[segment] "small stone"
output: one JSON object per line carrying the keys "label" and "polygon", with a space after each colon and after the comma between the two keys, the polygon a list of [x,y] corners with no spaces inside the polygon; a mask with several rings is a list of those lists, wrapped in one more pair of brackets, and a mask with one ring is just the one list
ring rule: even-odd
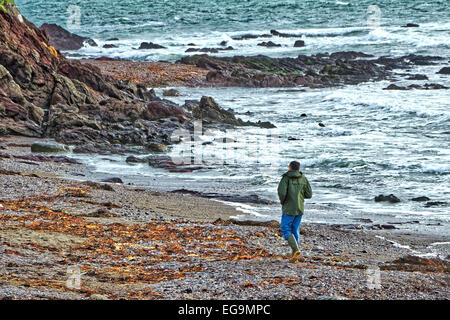
{"label": "small stone", "polygon": [[118,46],[113,44],[107,44],[103,45],[103,48],[108,49],[114,48],[118,48]]}
{"label": "small stone", "polygon": [[322,123],[317,124],[321,127],[325,127],[326,126]]}

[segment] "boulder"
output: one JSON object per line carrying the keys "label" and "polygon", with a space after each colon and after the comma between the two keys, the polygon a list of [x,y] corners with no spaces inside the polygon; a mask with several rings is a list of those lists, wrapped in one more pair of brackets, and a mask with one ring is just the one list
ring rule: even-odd
{"label": "boulder", "polygon": [[449,75],[450,73],[450,67],[444,67],[442,68],[436,73],[441,74]]}
{"label": "boulder", "polygon": [[301,37],[301,35],[295,34],[293,34],[283,33],[276,30],[270,30],[270,33],[275,36],[288,38],[291,37]]}
{"label": "boulder", "polygon": [[267,41],[269,42],[262,42],[257,44],[258,46],[273,47],[281,47],[281,44],[277,44],[271,41]]}
{"label": "boulder", "polygon": [[407,78],[407,80],[428,80],[428,77],[426,75],[422,74],[414,74],[416,75],[412,75]]}
{"label": "boulder", "polygon": [[163,96],[174,97],[181,96],[181,94],[178,90],[174,89],[168,89],[163,91]]}
{"label": "boulder", "polygon": [[98,46],[96,42],[92,39],[74,34],[55,24],[43,24],[39,29],[45,31],[49,38],[49,44],[58,50],[64,50],[62,51],[71,50],[78,50],[82,48],[86,44],[94,47]]}
{"label": "boulder", "polygon": [[70,150],[71,149],[67,146],[59,143],[53,142],[47,142],[37,141],[31,144],[31,152],[36,153],[50,153],[69,152]]}
{"label": "boulder", "polygon": [[408,88],[406,87],[399,86],[395,84],[391,84],[387,87],[382,89],[385,90],[408,90]]}
{"label": "boulder", "polygon": [[415,27],[419,27],[419,25],[414,23],[408,23],[405,25],[401,27],[410,28]]}
{"label": "boulder", "polygon": [[139,50],[154,49],[166,49],[166,47],[150,42],[142,42],[140,45]]}
{"label": "boulder", "polygon": [[402,201],[399,198],[392,194],[391,194],[387,196],[383,195],[379,195],[374,198],[375,202],[384,202],[397,203]]}
{"label": "boulder", "polygon": [[425,205],[425,207],[430,208],[428,207],[441,206],[446,206],[447,204],[446,202],[438,201],[428,201]]}
{"label": "boulder", "polygon": [[295,40],[294,47],[303,47],[305,46],[305,42],[302,40],[297,40],[296,42]]}
{"label": "boulder", "polygon": [[412,201],[421,202],[429,201],[431,199],[425,196],[419,196],[421,197],[416,197],[411,199]]}
{"label": "boulder", "polygon": [[104,46],[103,44],[103,48],[107,49],[118,48],[118,46],[113,44],[105,44]]}

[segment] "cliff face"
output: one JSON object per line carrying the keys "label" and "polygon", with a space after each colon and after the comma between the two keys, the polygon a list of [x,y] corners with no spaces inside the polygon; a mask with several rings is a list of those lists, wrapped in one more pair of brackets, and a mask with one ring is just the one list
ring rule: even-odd
{"label": "cliff face", "polygon": [[157,143],[169,143],[169,131],[158,125],[156,121],[162,118],[170,118],[173,123],[170,128],[182,126],[189,117],[182,109],[169,101],[157,98],[152,91],[148,91],[140,84],[114,80],[101,74],[100,70],[90,65],[68,60],[50,45],[46,33],[22,17],[15,5],[10,5],[5,12],[0,9],[0,135],[15,134],[39,137],[46,136],[55,138],[64,143],[79,145],[89,145],[91,149],[106,149],[115,144],[130,144],[142,146]]}

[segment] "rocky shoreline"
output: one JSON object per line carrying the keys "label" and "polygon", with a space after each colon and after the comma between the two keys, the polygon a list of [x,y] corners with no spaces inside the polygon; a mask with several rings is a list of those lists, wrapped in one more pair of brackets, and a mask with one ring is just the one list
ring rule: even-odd
{"label": "rocky shoreline", "polygon": [[[241,121],[232,110],[224,110],[210,97],[204,97],[199,101],[188,101],[183,105],[179,105],[165,98],[158,97],[150,87],[172,85],[195,86],[288,87],[302,87],[319,88],[390,79],[394,70],[408,68],[419,65],[433,65],[442,61],[443,57],[411,55],[396,58],[388,57],[375,57],[359,52],[342,52],[319,54],[308,56],[301,55],[296,58],[272,58],[265,56],[251,56],[219,57],[204,55],[187,56],[174,64],[161,62],[153,63],[103,59],[83,61],[69,60],[50,44],[58,44],[56,37],[65,31],[52,26],[38,28],[21,16],[17,8],[12,4],[7,11],[0,12],[0,28],[12,31],[0,33],[0,135],[17,135],[52,138],[64,144],[76,146],[76,152],[93,153],[158,152],[166,150],[168,145],[175,143],[172,134],[178,130],[192,130],[194,122],[199,120],[218,129],[240,126],[254,126],[273,129],[274,124],[257,121]],[[429,84],[425,89],[447,89],[439,84]],[[73,42],[88,41],[72,34]],[[53,37],[50,43],[46,30]],[[275,36],[290,36],[276,32]],[[403,89],[395,86],[388,89]]]}
{"label": "rocky shoreline", "polygon": [[[0,298],[5,299],[450,299],[448,290],[450,262],[436,258],[419,258],[412,253],[443,240],[431,236],[402,234],[389,231],[347,230],[338,226],[319,224],[304,224],[302,231],[302,256],[298,263],[289,263],[288,248],[280,235],[278,221],[263,223],[229,220],[237,212],[234,207],[212,200],[187,194],[158,192],[129,185],[88,181],[88,169],[81,164],[48,161],[32,163],[15,158],[3,158],[0,162],[0,187],[5,190],[0,199]],[[10,138],[1,142],[5,152],[17,156],[29,154],[32,138]],[[80,287],[71,287],[67,282],[74,270],[80,271]],[[374,288],[370,284],[370,275],[378,272],[380,281]]]}
{"label": "rocky shoreline", "polygon": [[[50,44],[47,34],[22,17],[14,5],[0,12],[0,36],[0,189],[5,190],[0,197],[0,299],[449,299],[449,257],[427,258],[411,255],[446,239],[433,236],[392,233],[388,230],[351,230],[337,225],[305,224],[302,233],[302,257],[298,263],[289,263],[287,247],[279,232],[279,223],[237,222],[230,218],[238,213],[235,208],[214,200],[221,195],[178,190],[162,192],[121,184],[119,180],[89,181],[92,172],[69,156],[49,155],[31,147],[36,139],[43,149],[49,137],[66,145],[60,146],[51,141],[50,149],[71,145],[74,153],[155,153],[156,159],[151,165],[174,172],[195,171],[196,167],[178,167],[163,156],[174,132],[179,129],[192,130],[194,122],[201,119],[205,125],[220,129],[241,126],[273,128],[272,123],[240,120],[234,110],[224,110],[211,96],[179,105],[146,88],[166,86],[326,87],[389,79],[393,70],[435,63],[443,58],[412,55],[398,58],[372,57],[355,51],[276,59],[263,56],[222,58],[205,55],[189,56],[174,64],[162,62],[152,63],[104,59],[84,61],[68,60]],[[67,284],[76,272],[80,277],[80,287]],[[380,281],[373,287],[368,281],[378,274]],[[271,32],[277,37],[290,37],[294,35]],[[79,44],[87,40],[74,37]],[[163,95],[176,95],[176,90]]]}

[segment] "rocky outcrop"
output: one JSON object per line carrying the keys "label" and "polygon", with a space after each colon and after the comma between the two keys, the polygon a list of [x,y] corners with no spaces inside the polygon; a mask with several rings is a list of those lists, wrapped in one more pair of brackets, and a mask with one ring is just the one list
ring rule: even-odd
{"label": "rocky outcrop", "polygon": [[49,44],[58,50],[64,51],[69,50],[78,50],[86,44],[93,46],[98,46],[96,42],[92,39],[87,37],[83,37],[72,33],[59,26],[55,24],[43,24],[39,29],[45,31],[49,39]]}
{"label": "rocky outcrop", "polygon": [[68,60],[56,49],[50,45],[46,32],[38,28],[24,18],[19,18],[19,12],[13,4],[6,13],[0,10],[0,135],[13,134],[37,137],[50,137],[67,145],[75,145],[74,152],[115,152],[162,151],[168,149],[164,146],[172,143],[170,137],[173,130],[192,127],[193,115],[171,101],[157,97],[153,90],[148,91],[145,86],[131,79],[123,80],[103,75],[100,69],[90,64]]}
{"label": "rocky outcrop", "polygon": [[382,202],[397,203],[402,201],[399,198],[392,194],[391,194],[387,196],[383,195],[379,195],[374,198],[375,202]]}
{"label": "rocky outcrop", "polygon": [[281,44],[277,44],[271,41],[267,41],[269,42],[262,42],[257,44],[257,46],[272,47],[281,47]]}
{"label": "rocky outcrop", "polygon": [[215,48],[189,48],[184,52],[188,53],[193,52],[212,53],[217,53],[220,51],[234,50],[235,49],[231,46],[227,46],[229,47]]}
{"label": "rocky outcrop", "polygon": [[395,84],[392,84],[385,88],[382,89],[384,90],[410,90],[415,89],[432,90],[449,89],[449,88],[443,85],[434,83],[425,83],[424,85],[414,84],[413,84],[406,86],[399,86]]}
{"label": "rocky outcrop", "polygon": [[211,97],[203,96],[199,102],[189,101],[185,104],[186,108],[192,110],[192,114],[195,119],[200,119],[205,125],[212,124],[227,124],[233,126],[256,126],[264,128],[275,128],[275,126],[269,122],[256,122],[246,121],[246,122],[239,118],[236,118],[234,111],[230,109],[226,110],[219,106],[215,100]]}
{"label": "rocky outcrop", "polygon": [[444,67],[442,68],[436,73],[441,74],[449,75],[450,73],[450,67]]}
{"label": "rocky outcrop", "polygon": [[382,57],[376,59],[369,55],[363,53],[351,51],[349,52],[338,52],[330,54],[318,54],[310,56],[300,55],[296,58],[273,58],[261,55],[255,56],[216,57],[205,55],[197,55],[187,56],[178,61],[178,63],[186,64],[209,70],[205,80],[209,85],[216,86],[272,87],[283,87],[306,86],[314,88],[321,87],[328,87],[347,84],[357,84],[362,82],[389,79],[393,70],[408,68],[415,65],[432,65],[442,57],[410,55],[396,58]]}
{"label": "rocky outcrop", "polygon": [[140,45],[139,50],[152,49],[164,49],[167,47],[150,42],[142,42]]}

